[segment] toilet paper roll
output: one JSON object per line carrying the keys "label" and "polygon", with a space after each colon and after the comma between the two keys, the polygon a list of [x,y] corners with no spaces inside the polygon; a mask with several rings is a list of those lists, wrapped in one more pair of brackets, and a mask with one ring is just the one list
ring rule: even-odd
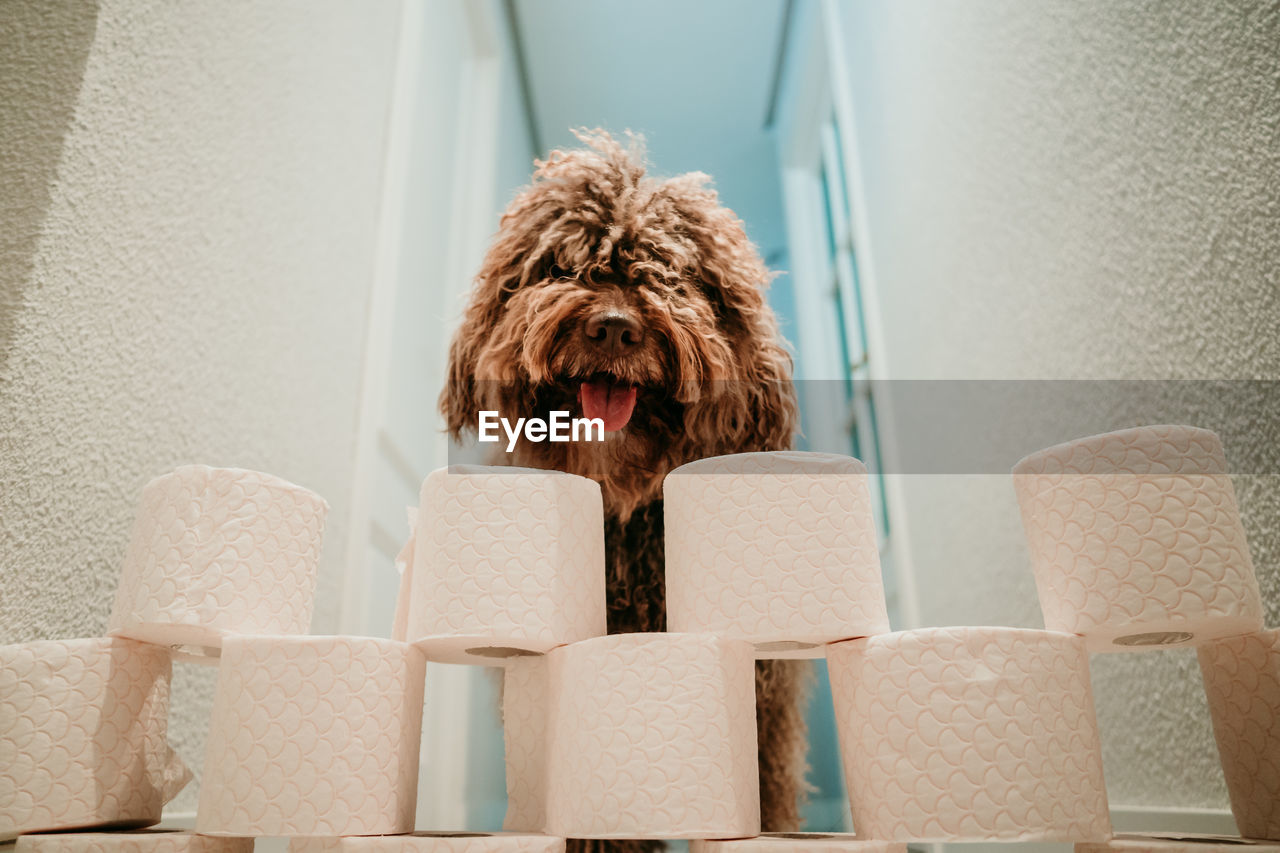
{"label": "toilet paper roll", "polygon": [[136,831],[93,833],[70,833],[26,835],[18,839],[14,853],[253,853],[253,838],[217,838],[188,832],[161,830],[140,830]]}
{"label": "toilet paper roll", "polygon": [[1108,841],[1079,843],[1074,846],[1075,853],[1280,853],[1280,845],[1264,841],[1235,837],[1179,834],[1118,834]]}
{"label": "toilet paper roll", "polygon": [[690,853],[907,853],[906,844],[900,842],[865,840],[849,834],[801,833],[766,833],[754,838],[725,840],[699,840],[690,842]]}
{"label": "toilet paper roll", "polygon": [[603,512],[599,486],[592,480],[559,472],[519,468],[455,466],[432,472],[422,485],[420,513],[414,536],[412,579],[405,586],[410,596],[404,619],[404,638],[423,649],[430,661],[498,665],[502,658],[522,652],[544,652],[557,646],[606,633],[604,563]]}
{"label": "toilet paper roll", "polygon": [[354,838],[331,838],[295,839],[290,842],[289,853],[564,853],[565,839],[552,836],[510,833],[474,833],[420,832],[408,835]]}
{"label": "toilet paper roll", "polygon": [[1005,628],[929,628],[849,641],[827,647],[827,658],[854,827],[861,837],[906,841],[1101,841],[1111,834],[1085,644],[1081,638],[1061,633]]}
{"label": "toilet paper roll", "polygon": [[1170,645],[1194,645],[1213,639],[1262,629],[1262,611],[1257,584],[1221,445],[1214,432],[1183,426],[1152,426],[1095,436],[1052,447],[1026,457],[1013,468],[1014,480],[1047,629],[1084,635],[1092,652],[1123,651]]}
{"label": "toilet paper roll", "polygon": [[162,804],[173,798],[192,777],[166,741],[171,663],[166,649],[122,639],[95,638],[0,646],[0,841],[21,833],[98,826],[145,826],[160,821]]}
{"label": "toilet paper roll", "polygon": [[1199,647],[1198,656],[1217,743],[1235,820],[1241,833],[1255,838],[1280,840],[1280,723],[1280,631],[1268,630],[1255,634],[1218,641]]}
{"label": "toilet paper roll", "polygon": [[504,744],[506,771],[507,809],[503,828],[509,831],[541,832],[546,825],[546,759],[547,717],[549,706],[549,669],[546,656],[512,658],[504,671],[503,710]]}
{"label": "toilet paper roll", "polygon": [[410,832],[414,824],[425,661],[418,650],[396,641],[360,637],[225,637],[214,698],[195,831],[208,834],[252,836],[368,835]]}
{"label": "toilet paper roll", "polygon": [[554,834],[577,838],[702,838],[754,836],[760,831],[752,645],[703,634],[617,634],[560,647],[549,654],[551,694],[550,731],[547,746],[547,829]]}
{"label": "toilet paper roll", "polygon": [[758,657],[822,657],[824,643],[889,631],[889,627],[865,466],[854,458],[823,453],[775,452],[738,454],[704,459],[673,469],[664,482],[667,614],[669,630],[713,633],[754,642]]}
{"label": "toilet paper roll", "polygon": [[154,479],[144,488],[108,627],[108,634],[179,647],[198,656],[216,656],[223,637],[229,634],[307,634],[313,607],[316,568],[327,504],[316,494],[276,477],[253,471],[192,465]]}

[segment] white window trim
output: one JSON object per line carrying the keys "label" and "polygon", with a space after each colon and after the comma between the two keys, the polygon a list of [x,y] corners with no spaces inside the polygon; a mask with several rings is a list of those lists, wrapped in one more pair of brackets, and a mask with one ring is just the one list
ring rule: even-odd
{"label": "white window trim", "polygon": [[[822,0],[819,21],[824,40],[813,49],[791,57],[794,107],[788,133],[778,140],[796,299],[800,380],[843,379],[845,374],[829,375],[833,365],[844,367],[838,340],[833,341],[825,323],[827,278],[816,259],[824,257],[826,236],[810,216],[816,200],[821,201],[818,175],[823,126],[833,112],[841,130],[843,172],[840,176],[851,208],[854,257],[866,333],[867,377],[876,382],[890,377],[874,261],[873,242],[867,226],[867,211],[856,130],[856,116],[850,88],[839,13],[835,0]],[[920,627],[921,619],[910,546],[910,523],[905,502],[903,473],[883,474],[891,532],[881,552],[895,579],[899,628]],[[832,401],[806,401],[806,430],[819,446],[835,446],[844,439],[844,410]],[[890,471],[900,470],[891,395],[876,398],[876,423],[883,465]]]}

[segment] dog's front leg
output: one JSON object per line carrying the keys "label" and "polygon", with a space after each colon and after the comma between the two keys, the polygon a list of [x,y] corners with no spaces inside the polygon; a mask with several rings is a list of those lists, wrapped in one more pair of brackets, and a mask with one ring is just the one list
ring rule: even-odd
{"label": "dog's front leg", "polygon": [[764,660],[756,662],[756,706],[762,830],[769,832],[796,832],[802,828],[800,809],[810,788],[804,779],[807,773],[807,726],[805,714],[814,677],[813,666],[808,660]]}
{"label": "dog's front leg", "polygon": [[655,840],[598,840],[569,839],[566,848],[566,853],[655,853],[666,848],[664,842]]}

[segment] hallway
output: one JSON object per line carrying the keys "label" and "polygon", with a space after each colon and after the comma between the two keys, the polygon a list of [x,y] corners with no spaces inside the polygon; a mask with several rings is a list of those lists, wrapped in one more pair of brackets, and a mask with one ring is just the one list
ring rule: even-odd
{"label": "hallway", "polygon": [[[502,211],[551,149],[575,146],[575,126],[643,134],[651,175],[705,171],[776,277],[766,295],[795,361],[803,448],[854,455],[869,467],[891,625],[1043,625],[1008,468],[1025,453],[1071,437],[1084,416],[1064,395],[1117,395],[1120,426],[1177,415],[1223,432],[1270,623],[1280,621],[1280,416],[1280,245],[1280,12],[1275,3],[943,0],[408,0],[203,4],[18,1],[0,8],[0,173],[5,221],[0,229],[0,643],[101,634],[137,493],[151,477],[189,461],[268,470],[321,492],[332,504],[311,632],[389,636],[399,578],[395,564],[424,475],[457,459],[438,411],[450,338]],[[1091,665],[1115,826],[1231,833],[1227,795],[1193,651],[1096,656]],[[429,667],[418,827],[498,829],[506,805],[496,680],[467,667]],[[850,829],[826,675],[811,705],[809,830]],[[173,742],[197,769],[213,683],[210,670],[175,666]],[[177,821],[195,812],[195,784],[169,806]],[[942,446],[967,457],[948,468],[921,449]]]}

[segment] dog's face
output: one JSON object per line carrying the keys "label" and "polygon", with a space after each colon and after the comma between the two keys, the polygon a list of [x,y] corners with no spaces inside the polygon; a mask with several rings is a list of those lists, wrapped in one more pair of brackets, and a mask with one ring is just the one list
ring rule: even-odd
{"label": "dog's face", "polygon": [[454,437],[476,428],[480,409],[495,410],[510,420],[561,410],[604,421],[605,442],[552,443],[521,440],[509,461],[522,465],[563,470],[597,479],[603,487],[606,511],[625,519],[638,506],[660,497],[661,480],[670,469],[690,460],[723,453],[789,447],[795,423],[794,393],[790,385],[790,363],[762,294],[770,276],[735,216],[719,204],[704,175],[692,174],[664,181],[646,178],[640,158],[603,133],[580,134],[588,148],[551,154],[504,215],[451,348],[449,380],[440,403]]}

